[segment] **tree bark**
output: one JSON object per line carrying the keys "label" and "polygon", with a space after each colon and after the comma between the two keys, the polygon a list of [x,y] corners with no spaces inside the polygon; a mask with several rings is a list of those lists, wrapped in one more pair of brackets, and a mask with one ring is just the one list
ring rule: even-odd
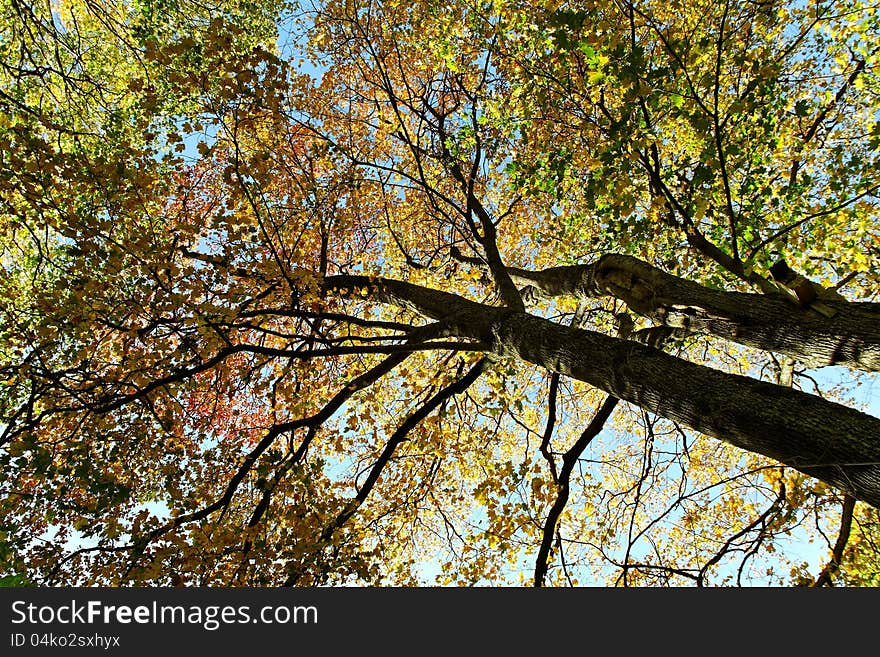
{"label": "tree bark", "polygon": [[648,411],[744,449],[767,456],[836,487],[880,509],[880,419],[842,405],[800,391],[738,375],[729,374],[675,357],[652,347],[591,331],[567,327],[526,313],[480,304],[452,294],[399,281],[353,276],[339,276],[326,279],[325,288],[349,297],[365,287],[373,300],[408,307],[445,323],[450,334],[490,343],[497,357],[512,357],[585,382]]}
{"label": "tree bark", "polygon": [[671,356],[654,348],[589,331],[572,329],[529,315],[518,314],[507,317],[497,331],[498,348],[505,353],[586,382],[649,411],[736,446],[769,457],[834,486],[880,509],[880,419],[813,395],[746,377],[725,373]]}
{"label": "tree bark", "polygon": [[511,276],[517,284],[530,286],[543,296],[595,297],[609,295],[624,301],[631,310],[669,328],[711,335],[762,350],[788,355],[811,367],[841,365],[868,371],[880,371],[880,304],[839,301],[823,299],[822,303],[833,312],[831,317],[799,304],[781,292],[778,296],[714,290],[667,273],[637,258],[616,254],[607,254],[592,264],[558,267],[535,272],[511,268]]}

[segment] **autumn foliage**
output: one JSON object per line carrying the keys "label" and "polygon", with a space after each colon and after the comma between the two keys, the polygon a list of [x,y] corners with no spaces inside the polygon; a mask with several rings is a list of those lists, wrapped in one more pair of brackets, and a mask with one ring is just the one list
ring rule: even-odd
{"label": "autumn foliage", "polygon": [[445,3],[362,0],[228,2],[61,0],[40,4],[0,0],[0,577],[9,585],[288,585],[876,585],[880,576],[880,441],[876,381],[880,365],[880,13],[863,0],[729,2],[500,0]]}

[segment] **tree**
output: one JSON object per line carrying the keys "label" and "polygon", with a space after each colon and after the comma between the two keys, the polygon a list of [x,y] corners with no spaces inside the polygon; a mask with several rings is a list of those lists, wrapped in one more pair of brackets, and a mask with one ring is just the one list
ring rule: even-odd
{"label": "tree", "polygon": [[[877,302],[878,28],[873,8],[860,2],[787,3],[515,2],[406,3],[359,0],[309,6],[64,3],[52,18],[10,0],[5,12],[7,62],[2,73],[3,140],[2,419],[4,576],[51,585],[66,582],[125,584],[303,585],[328,583],[497,582],[657,584],[868,582],[873,509],[880,508],[880,420],[846,397],[880,370],[880,306]],[[783,550],[789,537],[827,536],[832,561],[805,565]]]}

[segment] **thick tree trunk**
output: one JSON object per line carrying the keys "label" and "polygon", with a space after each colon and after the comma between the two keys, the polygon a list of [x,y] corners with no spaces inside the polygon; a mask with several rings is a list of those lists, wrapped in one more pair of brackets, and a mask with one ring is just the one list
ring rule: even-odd
{"label": "thick tree trunk", "polygon": [[645,262],[629,256],[609,253],[592,264],[553,268],[535,272],[511,268],[511,276],[517,284],[530,286],[545,296],[572,295],[582,297],[613,296],[622,300],[636,313],[649,317],[658,324],[687,331],[712,335],[757,349],[780,353],[796,358],[808,366],[842,365],[869,371],[880,371],[880,304],[847,302],[823,299],[822,303],[834,313],[829,317],[809,307],[800,307],[782,293],[775,295],[754,294],[713,290],[667,273]]}
{"label": "thick tree trunk", "polygon": [[500,348],[503,352],[585,382],[647,410],[749,451],[762,454],[826,482],[880,509],[880,419],[803,392],[741,376],[724,373],[671,356],[657,349],[592,332],[568,328],[533,316],[517,314],[506,318],[496,332]]}
{"label": "thick tree trunk", "polygon": [[644,345],[594,332],[566,327],[528,314],[472,302],[459,296],[398,281],[352,276],[327,278],[325,288],[346,296],[357,295],[356,288],[367,288],[373,300],[411,308],[446,323],[449,333],[490,343],[499,356],[517,358],[585,382],[658,415],[677,422],[751,452],[759,453],[832,485],[880,509],[880,419],[839,404],[803,392],[698,365]]}

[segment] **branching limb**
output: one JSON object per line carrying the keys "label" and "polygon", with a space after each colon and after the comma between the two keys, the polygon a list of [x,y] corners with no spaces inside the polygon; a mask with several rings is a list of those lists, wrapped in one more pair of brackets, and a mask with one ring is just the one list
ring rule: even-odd
{"label": "branching limb", "polygon": [[778,514],[785,500],[786,487],[782,482],[777,497],[771,505],[751,523],[741,530],[726,540],[724,544],[712,558],[702,566],[696,579],[697,587],[703,587],[707,571],[719,562],[726,554],[732,550],[735,542],[747,534],[759,528],[759,532],[762,533],[774,515]]}
{"label": "branching limb", "polygon": [[833,585],[833,577],[839,571],[845,549],[849,540],[853,518],[853,513],[856,499],[846,493],[843,498],[841,517],[841,522],[838,537],[833,548],[831,560],[827,563],[818,576],[812,586],[817,587]]}
{"label": "branching limb", "polygon": [[569,498],[570,490],[570,478],[577,461],[593,439],[601,432],[620,400],[612,396],[608,396],[592,420],[569,450],[563,456],[563,463],[557,483],[557,497],[546,518],[543,529],[541,545],[536,559],[533,583],[536,588],[544,585],[548,568],[549,557],[557,524]]}
{"label": "branching limb", "polygon": [[548,407],[548,414],[544,432],[539,450],[548,463],[554,484],[558,484],[558,475],[554,456],[550,447],[550,443],[556,422],[556,415],[557,397],[560,378],[560,373],[553,373],[550,380],[547,405]]}
{"label": "branching limb", "polygon": [[[342,527],[357,511],[369,495],[398,446],[408,439],[408,434],[423,420],[452,397],[467,390],[488,367],[491,362],[488,358],[483,358],[474,365],[464,377],[442,389],[404,420],[390,438],[356,495],[330,525],[325,528],[321,534],[319,546],[323,547],[331,543],[334,533]],[[286,580],[284,586],[295,586],[302,574],[295,570]]]}

